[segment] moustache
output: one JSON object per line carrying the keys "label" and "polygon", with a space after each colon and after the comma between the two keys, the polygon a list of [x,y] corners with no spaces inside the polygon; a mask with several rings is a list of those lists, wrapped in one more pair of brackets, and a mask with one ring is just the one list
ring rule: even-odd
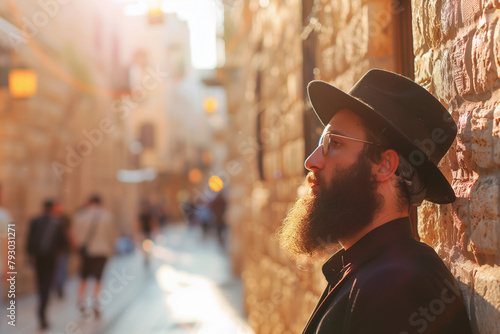
{"label": "moustache", "polygon": [[309,186],[315,185],[319,185],[320,183],[320,177],[312,172],[310,172],[307,174],[306,181]]}

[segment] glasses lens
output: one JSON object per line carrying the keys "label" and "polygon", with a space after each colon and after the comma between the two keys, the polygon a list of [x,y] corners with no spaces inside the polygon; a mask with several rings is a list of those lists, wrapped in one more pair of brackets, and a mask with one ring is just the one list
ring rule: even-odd
{"label": "glasses lens", "polygon": [[328,133],[327,133],[323,135],[320,140],[320,144],[322,147],[322,152],[325,157],[328,154],[329,150],[329,146],[330,138]]}

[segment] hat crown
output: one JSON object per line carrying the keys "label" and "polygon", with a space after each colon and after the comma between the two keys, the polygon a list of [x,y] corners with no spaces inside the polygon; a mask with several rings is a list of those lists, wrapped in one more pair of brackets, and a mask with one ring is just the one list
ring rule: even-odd
{"label": "hat crown", "polygon": [[[349,94],[372,108],[388,121],[393,126],[393,130],[399,131],[404,137],[422,151],[436,166],[452,144],[457,134],[457,126],[445,107],[428,91],[408,78],[391,72],[376,69],[367,72],[349,92]],[[383,133],[389,130],[377,129]],[[413,151],[413,155],[418,154]]]}

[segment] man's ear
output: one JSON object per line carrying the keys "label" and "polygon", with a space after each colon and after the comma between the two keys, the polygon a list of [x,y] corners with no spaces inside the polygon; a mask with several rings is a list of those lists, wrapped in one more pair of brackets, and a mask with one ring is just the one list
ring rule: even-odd
{"label": "man's ear", "polygon": [[395,173],[399,165],[399,156],[397,152],[391,149],[381,152],[381,161],[377,165],[376,176],[377,174],[377,181],[382,182],[389,180]]}

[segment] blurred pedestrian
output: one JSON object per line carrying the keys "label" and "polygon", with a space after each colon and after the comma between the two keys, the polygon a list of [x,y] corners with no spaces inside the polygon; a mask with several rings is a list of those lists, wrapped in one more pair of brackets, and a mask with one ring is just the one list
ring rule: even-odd
{"label": "blurred pedestrian", "polygon": [[39,216],[35,217],[30,223],[28,234],[27,249],[30,261],[35,267],[39,299],[38,312],[39,324],[41,329],[47,329],[49,325],[46,316],[46,309],[48,305],[50,292],[53,285],[55,270],[61,253],[65,251],[69,248],[69,241],[60,223],[59,219],[55,216],[53,211],[54,203],[51,199],[43,202],[43,213]]}
{"label": "blurred pedestrian", "polygon": [[55,279],[55,287],[59,298],[64,298],[64,287],[67,276],[68,265],[70,256],[70,250],[76,249],[76,242],[71,230],[71,220],[69,215],[64,212],[64,207],[61,201],[55,201],[53,208],[53,215],[58,218],[61,226],[68,240],[69,244],[69,248],[61,253],[58,262],[56,270]]}
{"label": "blurred pedestrian", "polygon": [[224,191],[220,191],[210,204],[211,209],[213,213],[214,220],[216,232],[219,244],[224,250],[225,246],[224,234],[227,226],[225,220],[225,214],[227,207],[227,201],[223,192]]}
{"label": "blurred pedestrian", "polygon": [[197,218],[195,212],[196,207],[192,198],[189,198],[189,199],[182,203],[181,206],[182,212],[184,216],[188,223],[189,228],[191,228],[195,227],[198,223]]}
{"label": "blurred pedestrian", "polygon": [[152,206],[152,208],[153,216],[157,222],[160,229],[164,228],[167,225],[169,217],[167,206],[165,203],[158,203]]}
{"label": "blurred pedestrian", "polygon": [[[364,334],[379,333],[456,333],[467,334],[472,333],[462,295],[453,275],[433,249],[413,237],[409,215],[410,207],[419,205],[425,200],[440,204],[452,203],[455,199],[454,190],[437,166],[455,139],[457,128],[447,109],[429,92],[411,80],[391,72],[376,69],[368,71],[347,94],[326,82],[314,81],[308,84],[308,96],[314,111],[325,127],[318,146],[306,160],[308,192],[289,211],[280,231],[280,244],[292,258],[319,255],[338,243],[343,247],[321,267],[328,284],[305,328],[303,334],[350,333]],[[430,142],[436,150],[428,150],[426,142]]]}
{"label": "blurred pedestrian", "polygon": [[[102,287],[101,281],[104,268],[107,261],[114,253],[115,245],[118,235],[117,230],[113,222],[111,213],[103,207],[101,198],[97,194],[90,197],[87,207],[81,210],[75,218],[73,232],[80,257],[80,281],[78,293],[78,306],[81,312],[85,313],[90,305],[95,316],[99,318],[101,310],[100,299],[100,294]],[[95,283],[93,289],[92,297],[89,306],[87,302],[87,283],[90,277],[95,277]]]}
{"label": "blurred pedestrian", "polygon": [[213,223],[213,214],[210,206],[208,202],[209,201],[203,201],[197,205],[196,206],[194,210],[194,214],[196,218],[196,219],[201,225],[202,230],[202,234],[203,240],[207,238],[210,231],[210,229]]}
{"label": "blurred pedestrian", "polygon": [[157,225],[156,218],[154,217],[152,207],[149,201],[143,201],[140,206],[138,217],[138,226],[140,233],[142,237],[141,242],[141,248],[144,254],[144,262],[145,266],[149,266],[150,262],[150,255],[152,248],[153,243],[152,240],[152,233]]}

